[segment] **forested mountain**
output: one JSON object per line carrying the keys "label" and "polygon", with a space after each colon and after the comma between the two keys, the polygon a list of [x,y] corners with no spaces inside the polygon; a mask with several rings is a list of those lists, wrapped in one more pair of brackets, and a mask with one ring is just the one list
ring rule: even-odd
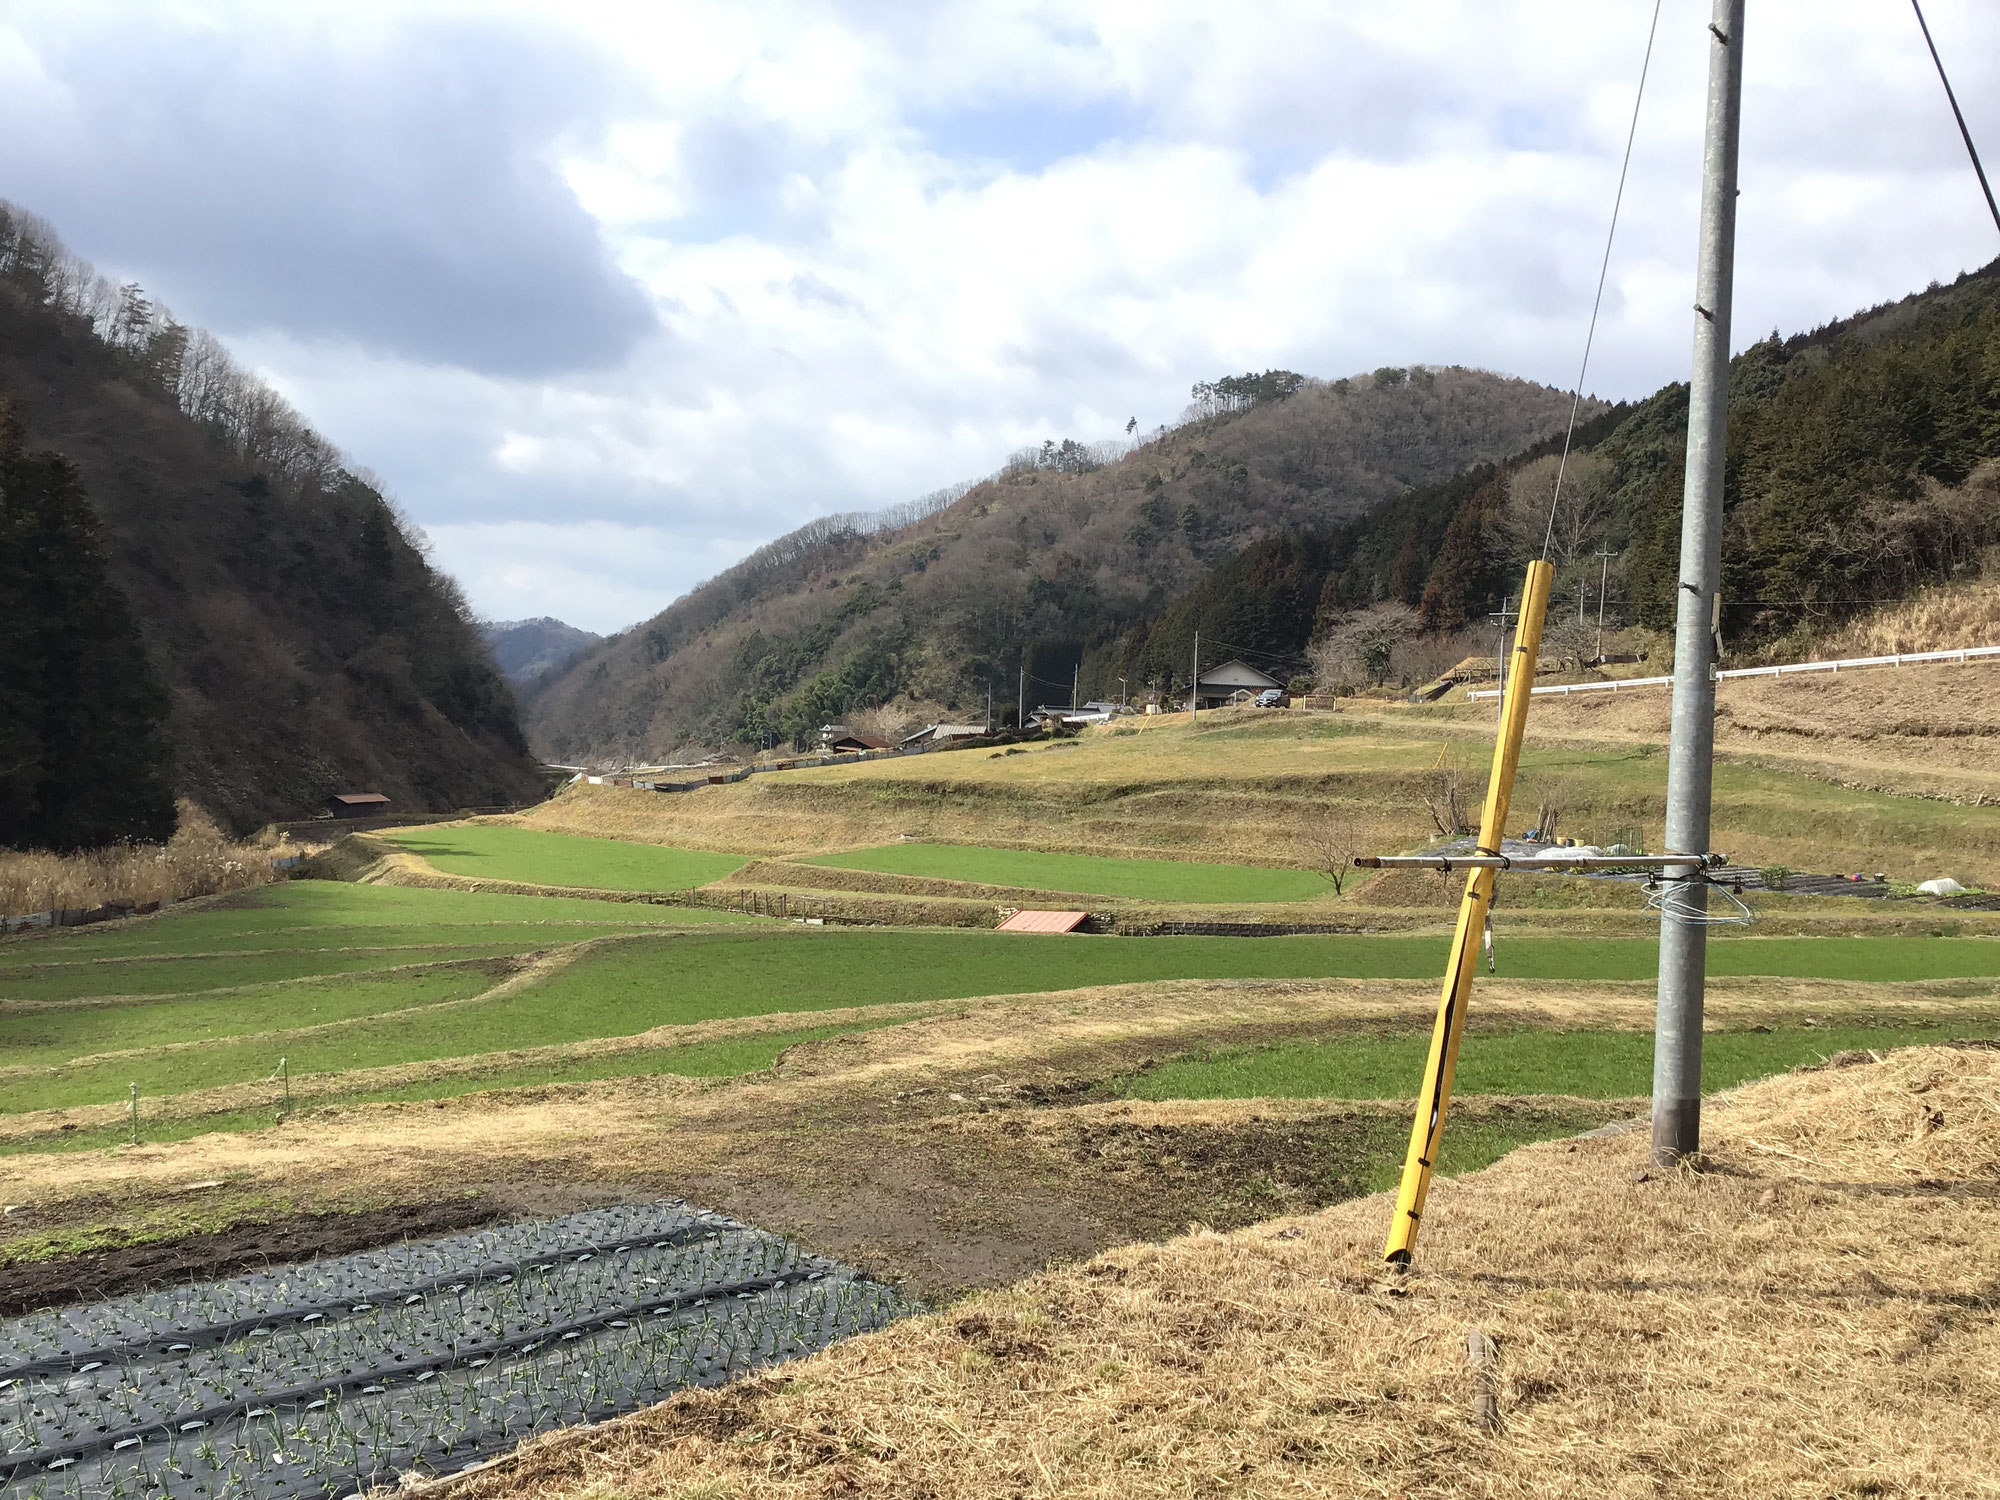
{"label": "forested mountain", "polygon": [[511,682],[524,687],[559,666],[572,655],[604,639],[600,635],[569,625],[550,616],[514,621],[481,621],[479,628],[501,673]]}
{"label": "forested mountain", "polygon": [[[92,649],[122,656],[135,683],[154,673],[165,688],[166,735],[142,760],[164,774],[170,753],[172,787],[237,827],[313,812],[331,790],[379,789],[405,810],[517,800],[539,788],[507,684],[500,678],[453,582],[434,571],[390,504],[271,389],[236,366],[214,338],[176,322],[135,286],[113,287],[64,249],[46,223],[0,202],[0,391],[12,399],[22,450],[62,456],[33,458],[72,505],[87,495],[91,537],[110,589],[138,630],[130,640],[116,608],[66,615],[63,631],[92,630]],[[107,677],[54,663],[42,691],[71,694],[78,716],[117,724]],[[0,588],[28,587],[17,575]]]}
{"label": "forested mountain", "polygon": [[30,453],[12,403],[0,396],[0,846],[68,851],[122,841],[165,841],[176,825],[171,754],[163,736],[169,698],[149,662],[125,596],[108,577],[96,522],[76,467],[58,453]]}
{"label": "forested mountain", "polygon": [[1201,385],[1186,423],[1124,452],[1064,442],[1021,454],[992,479],[905,509],[882,525],[854,517],[830,517],[774,542],[643,623],[542,679],[526,710],[536,748],[554,759],[654,758],[694,745],[716,748],[805,739],[822,723],[903,696],[955,713],[983,712],[987,690],[1011,717],[1021,669],[1030,674],[1029,701],[1065,701],[1080,658],[1086,694],[1113,689],[1120,636],[1256,539],[1356,517],[1416,484],[1432,483],[1557,431],[1569,408],[1568,395],[1524,381],[1461,368],[1416,368],[1324,382],[1276,371]]}
{"label": "forested mountain", "polygon": [[[2000,474],[1980,469],[2000,459],[2000,261],[1978,273],[1788,339],[1774,334],[1733,361],[1725,504],[1723,639],[1731,650],[1791,657],[1811,652],[1813,637],[1874,604],[1902,599],[1921,586],[1992,568],[2000,541]],[[1448,635],[1519,595],[1525,562],[1549,540],[1564,624],[1579,593],[1593,605],[1605,578],[1612,620],[1668,631],[1674,618],[1688,389],[1673,384],[1639,404],[1599,413],[1581,426],[1549,532],[1557,443],[1545,441],[1437,484],[1417,486],[1359,518],[1259,540],[1119,643],[1123,670],[1136,679],[1186,661],[1193,630],[1270,654],[1269,666],[1302,665],[1308,642],[1355,629],[1358,615],[1387,617],[1373,637]]]}

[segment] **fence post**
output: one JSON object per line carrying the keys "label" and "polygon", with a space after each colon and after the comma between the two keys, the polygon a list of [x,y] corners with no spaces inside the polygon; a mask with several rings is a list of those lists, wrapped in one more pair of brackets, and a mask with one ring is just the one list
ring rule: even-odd
{"label": "fence post", "polygon": [[129,1143],[136,1146],[139,1142],[138,1129],[138,1090],[136,1082],[130,1082],[129,1087],[130,1134]]}

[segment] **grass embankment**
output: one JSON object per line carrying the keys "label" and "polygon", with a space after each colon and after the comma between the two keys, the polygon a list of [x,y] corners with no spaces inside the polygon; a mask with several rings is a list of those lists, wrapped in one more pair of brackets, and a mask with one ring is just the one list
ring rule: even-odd
{"label": "grass embankment", "polygon": [[[1408,1099],[1427,1057],[1428,1034],[1297,1042],[1178,1059],[1136,1075],[1123,1088],[1128,1097],[1151,1099],[1336,1098]],[[1654,1039],[1646,1032],[1542,1030],[1471,1034],[1464,1043],[1455,1072],[1454,1090],[1471,1094],[1514,1095],[1556,1094],[1588,1098],[1638,1098],[1650,1092]],[[1728,1090],[1748,1080],[1822,1061],[1844,1052],[1933,1044],[1993,1028],[1954,1026],[1805,1026],[1712,1032],[1703,1038],[1702,1091]]]}
{"label": "grass embankment", "polygon": [[725,877],[748,862],[749,858],[614,839],[558,836],[514,826],[464,823],[428,828],[390,830],[378,836],[448,874],[553,886],[626,891],[671,891],[704,885]]}
{"label": "grass embankment", "polygon": [[[1462,772],[1465,804],[1475,816],[1491,741],[1490,708],[1383,706],[1332,715],[1229,711],[1192,728],[1182,718],[1092,731],[1083,738],[998,758],[971,751],[755,776],[744,782],[671,795],[578,785],[520,818],[524,827],[765,854],[810,855],[898,840],[1318,868],[1329,820],[1383,849],[1415,847],[1434,833],[1423,799],[1441,753]],[[1716,843],[1735,859],[1808,871],[1883,871],[1904,880],[1950,873],[1968,884],[2000,884],[2000,706],[1985,693],[1991,671],[1943,667],[1807,682],[1724,684],[1715,799]],[[1547,794],[1563,804],[1565,831],[1603,843],[1630,829],[1657,844],[1664,809],[1666,701],[1537,700],[1514,803],[1523,828]]]}
{"label": "grass embankment", "polygon": [[808,857],[804,862],[824,866],[993,885],[1177,903],[1228,903],[1306,901],[1332,893],[1332,883],[1324,875],[1307,870],[1180,861],[1117,858],[973,846],[906,843],[843,853]]}

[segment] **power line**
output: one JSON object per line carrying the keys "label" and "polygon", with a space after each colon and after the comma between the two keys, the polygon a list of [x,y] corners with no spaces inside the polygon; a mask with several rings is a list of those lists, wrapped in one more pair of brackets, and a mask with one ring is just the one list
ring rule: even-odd
{"label": "power line", "polygon": [[1662,0],[1655,0],[1655,4],[1624,154],[1584,348],[1553,492],[1542,558],[1546,562],[1552,544],[1558,503],[1580,410],[1581,390],[1586,375],[1624,192],[1662,4]]}
{"label": "power line", "polygon": [[1215,640],[1211,638],[1209,644],[1219,649],[1231,652],[1241,656],[1255,656],[1282,663],[1302,660],[1304,652],[1275,653]]}
{"label": "power line", "polygon": [[1911,1],[1929,51],[1945,91],[1961,135],[1996,227],[2000,229],[2000,204],[1996,204],[1995,195],[1988,181],[1967,125],[1922,12],[1919,0]]}

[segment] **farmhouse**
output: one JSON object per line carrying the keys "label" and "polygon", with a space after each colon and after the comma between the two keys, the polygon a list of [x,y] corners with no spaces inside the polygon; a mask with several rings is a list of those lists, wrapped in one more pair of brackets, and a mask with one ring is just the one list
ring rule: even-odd
{"label": "farmhouse", "polygon": [[887,741],[868,735],[843,731],[826,742],[826,748],[838,754],[887,749]]}
{"label": "farmhouse", "polygon": [[332,794],[326,800],[326,807],[329,814],[335,817],[365,817],[385,812],[391,802],[387,796],[378,792],[351,792]]}
{"label": "farmhouse", "polygon": [[899,744],[905,748],[944,743],[954,740],[981,737],[991,732],[984,725],[935,723],[918,730],[902,739]]}
{"label": "farmhouse", "polygon": [[1107,723],[1114,715],[1109,711],[1043,706],[1031,711],[1028,717],[1029,725],[1039,728],[1047,728],[1053,725],[1068,728],[1081,728]]}
{"label": "farmhouse", "polygon": [[1210,708],[1249,701],[1265,690],[1283,687],[1280,681],[1238,659],[1233,659],[1200,673],[1194,696],[1200,708]]}

